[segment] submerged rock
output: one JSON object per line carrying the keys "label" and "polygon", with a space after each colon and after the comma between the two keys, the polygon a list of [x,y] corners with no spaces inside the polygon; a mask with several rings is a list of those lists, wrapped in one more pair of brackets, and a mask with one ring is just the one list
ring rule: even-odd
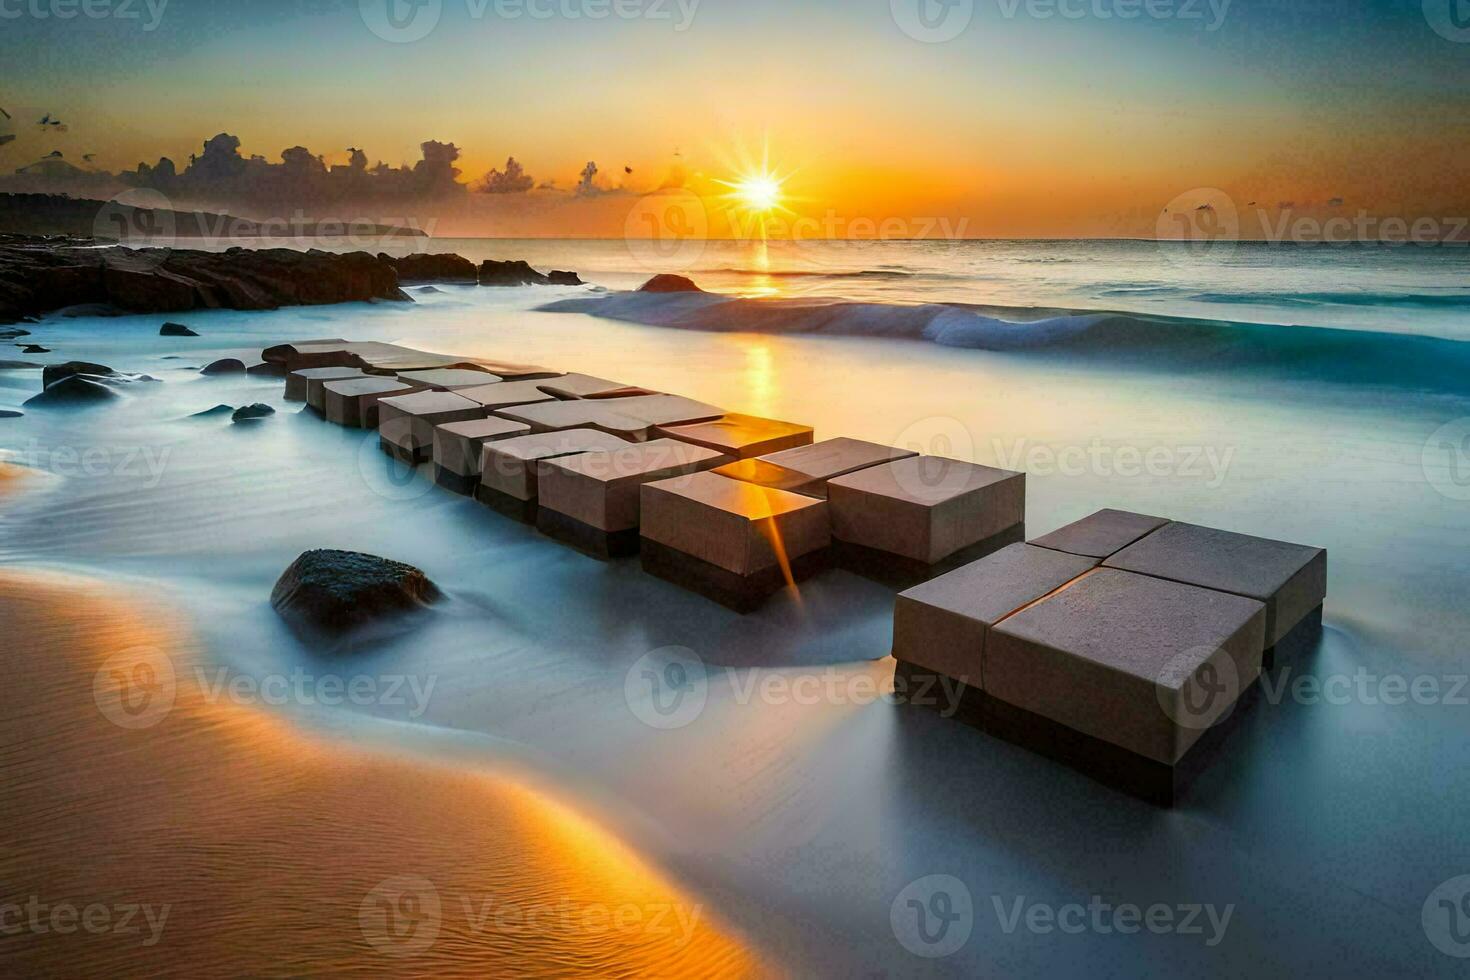
{"label": "submerged rock", "polygon": [[420,570],[410,565],[358,552],[323,549],[305,552],[283,573],[273,589],[270,602],[277,612],[290,621],[332,631],[345,631],[386,615],[413,610],[434,601],[439,595],[439,589]]}
{"label": "submerged rock", "polygon": [[692,280],[686,277],[674,274],[660,274],[653,277],[640,287],[639,291],[660,293],[673,292],[704,292]]}
{"label": "submerged rock", "polygon": [[212,362],[201,369],[201,373],[207,375],[216,375],[244,373],[246,368],[243,362],[234,358],[224,358]]}
{"label": "submerged rock", "polygon": [[191,414],[190,418],[213,418],[227,415],[231,415],[235,412],[235,407],[227,404],[219,404],[207,410]]}
{"label": "submerged rock", "polygon": [[43,369],[43,386],[48,388],[57,381],[76,375],[87,375],[97,377],[110,377],[117,374],[108,366],[93,362],[77,361],[69,361],[60,364],[46,365]]}
{"label": "submerged rock", "polygon": [[232,422],[237,423],[258,420],[272,415],[276,412],[271,406],[261,403],[255,403],[235,410],[232,416]]}
{"label": "submerged rock", "polygon": [[0,419],[23,417],[23,412],[16,410],[0,408]]}
{"label": "submerged rock", "polygon": [[160,329],[159,336],[189,337],[196,337],[200,335],[188,326],[174,322],[165,322]]}
{"label": "submerged rock", "polygon": [[0,360],[0,370],[24,370],[39,369],[44,366],[39,363],[26,361],[6,360]]}
{"label": "submerged rock", "polygon": [[30,354],[39,353],[47,353],[51,352],[51,349],[35,344],[24,345],[22,353]]}
{"label": "submerged rock", "polygon": [[47,406],[59,406],[85,404],[106,401],[119,397],[116,391],[110,386],[90,376],[78,374],[62,378],[46,386],[44,390],[26,401],[24,405]]}

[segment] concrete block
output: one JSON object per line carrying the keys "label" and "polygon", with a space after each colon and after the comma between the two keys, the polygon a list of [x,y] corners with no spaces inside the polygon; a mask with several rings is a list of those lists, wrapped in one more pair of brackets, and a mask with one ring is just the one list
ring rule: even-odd
{"label": "concrete block", "polygon": [[809,426],[752,416],[732,413],[715,420],[684,425],[662,426],[656,428],[656,434],[663,437],[675,438],[706,447],[742,460],[811,444],[814,430]]}
{"label": "concrete block", "polygon": [[1026,605],[1040,599],[1097,566],[1097,560],[1018,543],[1002,549],[989,556],[899,593],[895,603],[892,656],[898,660],[959,681],[977,690],[984,687],[985,643],[992,627]]}
{"label": "concrete block", "polygon": [[497,410],[497,414],[529,424],[535,432],[574,428],[593,428],[632,441],[645,441],[656,438],[655,426],[719,418],[723,413],[719,408],[674,395],[659,394],[611,399],[584,399],[524,405]]}
{"label": "concrete block", "polygon": [[1023,526],[1025,517],[1025,474],[939,457],[917,456],[867,467],[828,481],[834,537],[868,551],[884,553],[930,566]]}
{"label": "concrete block", "polygon": [[543,460],[538,463],[539,504],[537,527],[599,558],[637,551],[641,484],[685,475],[729,462],[729,457],[706,448],[670,439],[657,439],[614,449]]}
{"label": "concrete block", "polygon": [[409,394],[382,398],[378,401],[379,415],[379,444],[384,450],[410,464],[425,462],[432,453],[434,427],[445,423],[465,421],[486,417],[484,406],[450,392],[440,391],[420,391]]}
{"label": "concrete block", "polygon": [[640,529],[644,569],[743,612],[819,566],[813,560],[831,544],[826,501],[728,479],[706,471],[644,484],[641,489]]}
{"label": "concrete block", "polygon": [[309,402],[311,384],[314,380],[319,384],[330,381],[364,377],[364,373],[360,369],[347,367],[326,367],[294,370],[286,374],[285,399],[289,401]]}
{"label": "concrete block", "polygon": [[[487,443],[482,447],[481,482],[476,492],[477,499],[498,510],[524,520],[535,522],[538,492],[537,461],[589,452],[614,450],[629,445],[626,441],[604,432],[588,429],[572,429],[518,436]],[[521,424],[506,420],[510,424]]]}
{"label": "concrete block", "polygon": [[1030,541],[1035,545],[1073,554],[1105,559],[1168,523],[1165,519],[1113,509],[1103,509],[1087,517]]}
{"label": "concrete block", "polygon": [[850,438],[838,437],[729,464],[717,470],[721,475],[764,486],[825,498],[827,494],[827,484],[830,479],[883,463],[916,456],[915,452]]}
{"label": "concrete block", "polygon": [[560,399],[569,399],[611,397],[617,397],[619,392],[632,391],[643,393],[642,389],[631,389],[622,383],[583,374],[572,373],[537,383],[542,391]]}
{"label": "concrete block", "polygon": [[414,386],[392,378],[366,376],[325,382],[323,386],[324,396],[324,414],[328,421],[348,427],[376,428],[378,420],[377,403],[380,398],[411,393],[418,389]]}
{"label": "concrete block", "polygon": [[530,428],[524,424],[501,418],[489,417],[435,425],[433,432],[432,457],[434,463],[436,483],[463,495],[471,495],[479,483],[483,447],[486,443],[528,434]]}
{"label": "concrete block", "polygon": [[397,372],[399,379],[418,386],[437,390],[454,390],[464,388],[473,388],[499,382],[503,380],[498,376],[482,370],[458,368],[440,368],[427,370]]}
{"label": "concrete block", "polygon": [[490,412],[495,412],[503,408],[536,403],[553,402],[556,398],[542,389],[543,380],[523,380],[519,381],[508,381],[469,388],[456,389],[457,394],[481,404]]}
{"label": "concrete block", "polygon": [[1266,604],[1265,647],[1273,647],[1322,605],[1326,595],[1327,555],[1322,549],[1173,521],[1105,560],[1107,566],[1249,597]]}
{"label": "concrete block", "polygon": [[983,664],[986,696],[1164,766],[1175,766],[1207,729],[1220,720],[1259,676],[1266,617],[1264,604],[1253,599],[1108,568],[1099,568],[994,625],[987,639]]}

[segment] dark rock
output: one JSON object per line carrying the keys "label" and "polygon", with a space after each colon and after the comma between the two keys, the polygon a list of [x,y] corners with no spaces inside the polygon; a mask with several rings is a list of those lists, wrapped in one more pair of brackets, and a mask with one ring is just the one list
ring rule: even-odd
{"label": "dark rock", "polygon": [[9,360],[0,360],[0,370],[16,370],[39,369],[43,366],[37,362]]}
{"label": "dark rock", "polygon": [[324,549],[305,552],[283,573],[272,591],[271,605],[287,620],[329,631],[344,631],[386,615],[414,610],[438,598],[439,590],[419,569],[406,564],[362,553]]}
{"label": "dark rock", "polygon": [[381,299],[407,301],[392,265],[366,252],[334,253],[312,250],[232,248],[224,252],[150,248],[86,248],[46,243],[0,244],[0,322],[10,322],[80,304],[104,304],[116,311],[170,313],[199,309],[222,308],[251,310]]}
{"label": "dark rock", "polygon": [[246,370],[247,375],[258,376],[284,377],[286,373],[282,364],[267,361],[250,366]]}
{"label": "dark rock", "polygon": [[686,277],[674,274],[660,274],[653,277],[640,287],[639,291],[660,293],[673,292],[704,292],[692,280]]}
{"label": "dark rock", "polygon": [[18,337],[30,335],[29,331],[17,328],[4,328],[0,330],[0,339],[13,339]]}
{"label": "dark rock", "polygon": [[51,349],[35,344],[30,344],[23,347],[22,353],[32,354],[37,353],[47,353],[51,352]]}
{"label": "dark rock", "polygon": [[189,418],[214,418],[233,414],[235,410],[233,406],[222,404],[218,404],[212,408],[192,414]]}
{"label": "dark rock", "polygon": [[415,289],[415,293],[420,294],[441,294],[443,291],[432,285],[427,285]]}
{"label": "dark rock", "polygon": [[200,336],[197,332],[185,325],[173,322],[165,322],[160,329],[159,336],[192,337]]}
{"label": "dark rock", "polygon": [[531,267],[527,262],[520,260],[500,261],[486,260],[479,266],[479,285],[484,286],[556,285],[573,285],[582,284],[580,279],[574,272],[556,271],[550,275],[542,274]]}
{"label": "dark rock", "polygon": [[71,361],[58,364],[46,365],[43,370],[43,387],[49,388],[57,381],[77,375],[86,375],[98,378],[115,376],[117,372],[107,366],[92,362],[78,361]]}
{"label": "dark rock", "polygon": [[201,373],[207,375],[218,375],[244,373],[246,368],[243,362],[234,358],[223,358],[212,362],[201,369]]}
{"label": "dark rock", "polygon": [[232,422],[236,423],[257,420],[273,415],[275,411],[271,406],[260,403],[255,403],[235,410],[232,415]]}
{"label": "dark rock", "polygon": [[114,389],[94,378],[83,375],[71,375],[46,386],[44,390],[26,401],[25,405],[48,406],[76,405],[106,401],[119,397]]}
{"label": "dark rock", "polygon": [[477,281],[477,271],[473,262],[454,253],[417,253],[396,258],[380,252],[377,258],[393,267],[400,283],[413,282],[455,281],[473,283]]}
{"label": "dark rock", "polygon": [[0,408],[0,418],[15,418],[22,417],[24,413],[15,410]]}

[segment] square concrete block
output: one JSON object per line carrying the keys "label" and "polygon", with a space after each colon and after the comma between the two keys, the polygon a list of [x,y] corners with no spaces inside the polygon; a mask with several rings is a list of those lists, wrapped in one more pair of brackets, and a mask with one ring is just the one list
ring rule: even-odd
{"label": "square concrete block", "polygon": [[683,425],[658,427],[655,432],[660,436],[680,439],[718,451],[742,460],[811,444],[814,430],[809,426],[752,416],[732,413],[711,421]]}
{"label": "square concrete block", "polygon": [[451,368],[478,369],[508,380],[554,377],[559,373],[538,366],[465,358],[416,350],[399,345],[377,342],[322,341],[324,342],[287,344],[267,349],[261,356],[265,361],[280,361],[288,371],[306,368],[342,366],[358,368],[366,373],[391,376],[399,372]]}
{"label": "square concrete block", "polygon": [[1168,523],[1165,519],[1118,510],[1106,509],[1030,541],[1035,545],[1073,554],[1105,559]]}
{"label": "square concrete block", "polygon": [[440,390],[453,390],[463,388],[473,388],[502,381],[499,376],[484,371],[459,368],[441,368],[426,370],[398,372],[399,379],[425,388]]}
{"label": "square concrete block", "polygon": [[892,655],[898,660],[959,681],[973,688],[984,689],[985,642],[992,627],[1021,608],[1068,584],[1097,565],[1097,560],[1018,543],[900,593],[895,602]]}
{"label": "square concrete block", "polygon": [[310,403],[311,386],[314,381],[319,386],[327,381],[332,381],[363,377],[364,373],[360,369],[348,367],[324,367],[294,370],[286,374],[285,399],[289,401],[298,401]]}
{"label": "square concrete block", "polygon": [[1265,624],[1265,604],[1248,598],[1102,567],[994,625],[986,641],[984,679],[986,696],[1166,767],[1173,767],[1208,729],[1221,720],[1259,676]]}
{"label": "square concrete block", "polygon": [[519,381],[508,381],[469,388],[456,389],[457,394],[481,404],[489,411],[494,412],[500,409],[514,406],[557,401],[554,396],[542,390],[541,385],[547,382],[543,380],[523,380]]}
{"label": "square concrete block", "polygon": [[617,449],[542,460],[538,465],[539,502],[538,527],[599,557],[631,553],[637,550],[641,484],[682,476],[729,462],[729,458],[712,450],[671,439],[658,439],[647,442],[627,444]]}
{"label": "square concrete block", "polygon": [[559,429],[587,427],[610,433],[631,441],[645,441],[656,437],[655,426],[678,422],[707,420],[720,417],[723,413],[719,408],[674,395],[647,395],[610,399],[584,399],[541,403],[501,409],[496,413],[529,424],[534,431],[553,431]]}
{"label": "square concrete block", "polygon": [[614,450],[630,444],[626,441],[604,432],[590,429],[572,429],[518,436],[487,443],[482,447],[481,482],[476,491],[476,499],[502,512],[526,521],[535,521],[538,492],[537,461],[589,452]]}
{"label": "square concrete block", "polygon": [[619,392],[630,390],[624,383],[587,375],[572,373],[537,383],[543,391],[560,399],[593,398],[615,396]]}
{"label": "square concrete block", "polygon": [[932,565],[1022,525],[1025,517],[1025,474],[939,457],[917,456],[867,467],[828,481],[834,537],[862,548]]}
{"label": "square concrete block", "polygon": [[1104,565],[1257,599],[1266,605],[1265,647],[1274,647],[1299,623],[1309,618],[1325,601],[1327,552],[1316,548],[1173,521],[1110,557]]}
{"label": "square concrete block", "polygon": [[491,417],[442,424],[434,427],[432,453],[436,480],[439,484],[464,495],[471,495],[479,483],[483,447],[486,443],[528,434],[530,428],[524,424],[501,418]]}
{"label": "square concrete block", "polygon": [[764,486],[826,498],[828,480],[872,466],[915,456],[915,452],[850,438],[838,437],[729,464],[717,470],[721,475]]}
{"label": "square concrete block", "polygon": [[826,501],[731,480],[706,471],[644,484],[641,489],[640,528],[644,569],[742,611],[815,569],[814,559],[831,544]]}
{"label": "square concrete block", "polygon": [[328,421],[348,427],[376,428],[377,424],[377,402],[379,398],[411,393],[418,388],[393,378],[364,376],[355,378],[325,382],[323,386],[324,394],[324,414]]}
{"label": "square concrete block", "polygon": [[421,391],[408,394],[379,399],[379,442],[382,449],[411,464],[427,461],[432,452],[434,427],[446,423],[466,421],[485,417],[485,408],[477,403],[445,391]]}

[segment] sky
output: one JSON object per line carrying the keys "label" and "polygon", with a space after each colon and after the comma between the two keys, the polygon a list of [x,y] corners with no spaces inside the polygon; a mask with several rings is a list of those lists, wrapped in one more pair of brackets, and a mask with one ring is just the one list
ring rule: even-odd
{"label": "sky", "polygon": [[[298,143],[339,164],[354,145],[393,165],[414,161],[428,138],[457,144],[466,182],[513,156],[540,182],[570,189],[589,160],[601,169],[597,199],[533,192],[522,200],[469,205],[453,231],[622,236],[646,196],[676,183],[713,206],[749,173],[766,170],[782,180],[783,206],[770,223],[838,237],[865,237],[872,226],[893,237],[1023,237],[1150,236],[1164,215],[1229,205],[1244,214],[1287,205],[1304,214],[1332,210],[1408,219],[1470,214],[1470,3],[1465,0],[466,0],[84,0],[0,0],[0,105],[12,113],[15,139],[0,148],[0,173],[55,151],[112,171],[169,156],[182,165],[207,137],[226,131],[271,160]],[[33,125],[45,113],[65,120],[66,132]]]}

